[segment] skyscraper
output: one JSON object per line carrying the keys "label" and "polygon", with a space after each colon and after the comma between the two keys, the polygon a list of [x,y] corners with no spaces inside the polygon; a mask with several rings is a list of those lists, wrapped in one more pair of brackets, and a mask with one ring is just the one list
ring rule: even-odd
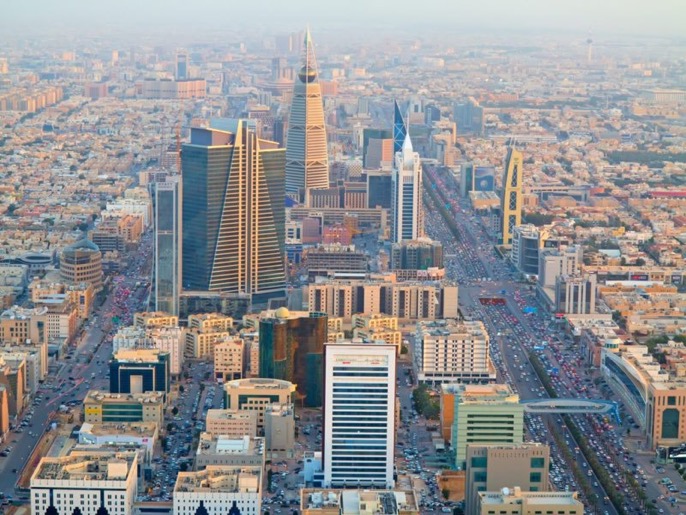
{"label": "skyscraper", "polygon": [[328,318],[325,313],[291,312],[283,307],[275,311],[274,316],[260,320],[259,331],[259,377],[285,380],[296,384],[296,400],[306,407],[319,407],[322,403],[322,359],[324,344],[327,340],[328,330],[327,322]]}
{"label": "skyscraper", "polygon": [[506,246],[510,246],[512,242],[512,236],[515,227],[521,225],[522,203],[522,154],[513,147],[509,147],[505,163],[502,185],[503,189],[501,203],[501,224],[502,244]]}
{"label": "skyscraper", "polygon": [[397,101],[394,101],[393,133],[394,149],[394,154],[401,151],[404,142],[408,132],[406,123],[400,111]]}
{"label": "skyscraper", "polygon": [[282,297],[285,292],[284,250],[285,244],[284,169],[285,150],[278,148],[277,143],[258,138],[254,127],[246,120],[234,120],[235,131],[198,128],[191,129],[191,142],[183,145],[182,157],[183,191],[183,289],[188,290],[251,294],[253,303],[264,303],[271,298]]}
{"label": "skyscraper", "polygon": [[305,34],[303,63],[295,80],[289,119],[286,158],[286,193],[303,198],[305,190],[312,188],[317,189],[325,189],[329,187],[328,151],[322,98],[312,40],[308,29]]}
{"label": "skyscraper", "polygon": [[184,80],[189,78],[189,57],[186,51],[181,50],[177,52],[176,57],[175,76],[176,80]]}
{"label": "skyscraper", "polygon": [[324,415],[323,450],[324,486],[333,487],[371,486],[379,488],[392,488],[394,484],[395,399],[396,369],[395,346],[379,342],[363,344],[342,342],[325,345]]}
{"label": "skyscraper", "polygon": [[155,310],[169,313],[178,316],[179,312],[179,298],[181,287],[182,264],[181,259],[181,212],[181,181],[179,176],[170,176],[163,182],[154,184],[155,207],[154,216],[154,272],[153,295]]}
{"label": "skyscraper", "polygon": [[392,241],[399,243],[403,240],[414,240],[423,235],[422,204],[421,196],[422,190],[422,172],[419,154],[413,151],[411,140],[408,133],[405,138],[401,151],[395,154],[395,165],[393,170],[392,183]]}

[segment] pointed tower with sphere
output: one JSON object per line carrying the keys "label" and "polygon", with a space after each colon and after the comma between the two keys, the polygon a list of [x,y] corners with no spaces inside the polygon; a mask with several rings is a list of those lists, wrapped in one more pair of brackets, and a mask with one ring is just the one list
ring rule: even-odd
{"label": "pointed tower with sphere", "polygon": [[289,120],[286,156],[286,194],[301,199],[306,198],[306,191],[312,189],[325,189],[329,187],[329,169],[326,130],[321,89],[318,79],[318,73],[312,40],[308,29],[305,34],[302,64],[295,80]]}

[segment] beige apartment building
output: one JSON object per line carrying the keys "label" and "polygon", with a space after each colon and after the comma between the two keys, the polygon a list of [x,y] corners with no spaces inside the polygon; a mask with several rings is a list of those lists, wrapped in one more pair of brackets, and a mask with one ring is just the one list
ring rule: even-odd
{"label": "beige apartment building", "polygon": [[258,413],[255,411],[232,409],[209,409],[206,418],[206,432],[217,435],[224,435],[235,438],[241,437],[245,435],[253,436],[257,436],[257,429]]}
{"label": "beige apartment building", "polygon": [[230,338],[219,342],[214,345],[214,374],[216,379],[223,381],[236,379],[240,379],[244,377],[244,367],[245,345],[242,339],[238,338]]}
{"label": "beige apartment building", "polygon": [[163,312],[140,312],[134,314],[133,325],[136,327],[148,328],[159,327],[178,327],[178,316]]}
{"label": "beige apartment building", "polygon": [[524,443],[520,444],[467,444],[466,461],[465,515],[477,515],[478,495],[482,491],[494,492],[515,484],[525,491],[536,491],[545,492],[549,490],[549,478],[548,473],[550,461],[550,449],[548,445],[537,443]]}
{"label": "beige apartment building", "polygon": [[296,387],[293,383],[284,380],[261,378],[249,378],[227,382],[224,386],[225,400],[224,406],[229,409],[253,411],[257,413],[258,430],[264,427],[265,413],[267,406],[274,404],[291,404]]}

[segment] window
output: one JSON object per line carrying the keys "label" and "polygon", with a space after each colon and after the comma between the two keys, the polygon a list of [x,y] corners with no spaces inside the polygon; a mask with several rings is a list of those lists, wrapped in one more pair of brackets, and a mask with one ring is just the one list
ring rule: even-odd
{"label": "window", "polygon": [[477,468],[486,468],[487,466],[487,457],[472,457],[471,460],[471,466]]}
{"label": "window", "polygon": [[541,473],[539,472],[531,472],[530,475],[530,480],[528,480],[532,483],[540,483],[541,481]]}
{"label": "window", "polygon": [[674,396],[668,396],[667,399],[667,404],[671,406],[677,405],[676,404],[676,397]]}
{"label": "window", "polygon": [[536,469],[540,468],[544,468],[545,464],[545,459],[543,458],[531,458],[531,468],[536,468]]}
{"label": "window", "polygon": [[486,482],[487,480],[487,473],[484,471],[476,471],[474,475],[474,481],[477,482]]}

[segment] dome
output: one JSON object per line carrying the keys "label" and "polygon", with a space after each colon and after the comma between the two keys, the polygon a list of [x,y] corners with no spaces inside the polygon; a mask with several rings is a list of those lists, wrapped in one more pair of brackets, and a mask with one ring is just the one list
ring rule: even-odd
{"label": "dome", "polygon": [[94,243],[90,240],[85,237],[65,247],[63,251],[86,250],[90,250],[99,252],[99,247]]}
{"label": "dome", "polygon": [[285,319],[289,318],[290,314],[289,310],[285,307],[281,307],[276,310],[275,314],[277,318]]}
{"label": "dome", "polygon": [[315,70],[311,68],[308,69],[306,66],[303,66],[299,72],[298,76],[301,82],[306,83],[312,83],[316,79],[317,75]]}

